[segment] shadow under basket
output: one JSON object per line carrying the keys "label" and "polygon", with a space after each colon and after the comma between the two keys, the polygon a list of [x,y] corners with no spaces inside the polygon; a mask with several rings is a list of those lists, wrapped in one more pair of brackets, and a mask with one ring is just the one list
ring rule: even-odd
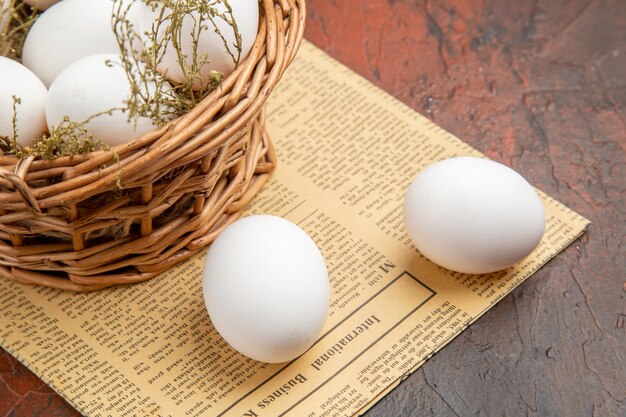
{"label": "shadow under basket", "polygon": [[138,139],[110,150],[52,160],[22,159],[0,153],[0,275],[14,281],[76,291],[92,291],[116,285],[145,281],[195,254],[212,242],[223,229],[238,218],[245,207],[262,187],[275,167],[276,159],[271,141],[265,130],[265,101],[296,54],[304,32],[305,4],[303,0],[264,0],[260,2],[261,14],[258,36],[250,54],[212,93],[189,113]]}

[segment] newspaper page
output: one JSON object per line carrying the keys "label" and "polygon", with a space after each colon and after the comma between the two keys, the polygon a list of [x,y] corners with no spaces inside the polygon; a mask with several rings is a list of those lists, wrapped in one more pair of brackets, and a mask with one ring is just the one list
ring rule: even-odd
{"label": "newspaper page", "polygon": [[297,223],[317,242],[328,264],[331,288],[331,309],[323,332],[312,348],[292,362],[272,365],[256,362],[231,349],[213,328],[204,306],[200,283],[204,256],[198,255],[145,283],[82,294],[21,285],[0,279],[0,343],[86,416],[294,416],[317,417],[353,415],[363,412],[584,231],[589,221],[541,193],[547,216],[546,232],[540,245],[529,257],[510,269],[487,275],[470,275],[452,272],[431,263],[416,251],[403,229],[401,210],[403,195],[409,183],[420,170],[439,159],[480,153],[344,67],[306,41],[298,57],[271,98],[268,109],[268,128],[278,152],[279,167],[246,212],[278,215]]}

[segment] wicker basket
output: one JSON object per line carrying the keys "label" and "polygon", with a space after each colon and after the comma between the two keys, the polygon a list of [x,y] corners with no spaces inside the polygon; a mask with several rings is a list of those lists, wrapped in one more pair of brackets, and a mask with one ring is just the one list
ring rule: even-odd
{"label": "wicker basket", "polygon": [[[305,15],[305,0],[262,0],[259,33],[249,57],[214,91],[191,112],[163,127],[113,150],[53,160],[18,159],[13,156],[0,154],[0,275],[20,283],[44,285],[66,290],[89,291],[147,280],[204,248],[229,224],[233,222],[266,181],[276,162],[272,145],[265,131],[265,101],[287,67],[294,58],[303,36]],[[114,153],[119,156],[119,162],[114,160]]]}

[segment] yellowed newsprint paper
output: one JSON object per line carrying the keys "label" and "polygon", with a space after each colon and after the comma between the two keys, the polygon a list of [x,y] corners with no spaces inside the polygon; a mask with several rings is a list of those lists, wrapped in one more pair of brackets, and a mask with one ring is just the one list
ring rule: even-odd
{"label": "yellowed newsprint paper", "polygon": [[305,42],[297,59],[272,95],[268,110],[268,128],[277,148],[279,167],[247,212],[279,215],[301,226],[315,239],[327,262],[331,283],[331,310],[321,337],[309,351],[290,363],[271,365],[256,362],[233,351],[214,330],[205,309],[201,289],[202,256],[198,256],[145,283],[84,294],[69,293],[46,288],[24,286],[0,279],[0,343],[87,416],[279,416],[318,417],[355,415],[368,409],[383,395],[582,233],[589,221],[542,194],[548,218],[543,242],[529,257],[513,268],[489,275],[468,275],[451,272],[432,264],[415,250],[404,231],[401,213],[403,195],[412,178],[427,165],[443,158],[481,154]]}

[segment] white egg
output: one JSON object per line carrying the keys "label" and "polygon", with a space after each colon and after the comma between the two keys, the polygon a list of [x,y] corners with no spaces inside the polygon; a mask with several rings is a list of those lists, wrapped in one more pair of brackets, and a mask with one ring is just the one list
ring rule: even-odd
{"label": "white egg", "polygon": [[[131,85],[123,68],[119,56],[114,54],[101,54],[84,58],[75,62],[61,72],[50,87],[46,104],[46,115],[47,123],[50,129],[60,124],[66,115],[73,122],[81,123],[87,121],[85,126],[94,138],[112,146],[124,143],[136,138],[155,128],[153,122],[148,118],[141,117],[136,120],[128,120],[128,113],[123,111],[127,106],[126,102],[130,98]],[[149,83],[149,93],[153,95],[155,87],[154,83]],[[100,114],[114,109],[110,114]]]}
{"label": "white egg", "polygon": [[[207,58],[211,61],[200,68],[200,81],[194,84],[194,89],[206,85],[212,71],[217,71],[227,75],[233,71],[237,64],[247,57],[254,43],[258,31],[259,11],[258,0],[240,0],[227,2],[232,10],[232,15],[227,12],[227,7],[223,0],[213,1],[212,7],[217,13],[234,20],[241,39],[241,49],[240,56],[236,46],[236,40],[234,28],[222,18],[207,19],[203,21],[204,28],[199,36],[196,54],[198,63],[203,62],[203,58]],[[186,71],[182,69],[192,67],[194,54],[194,38],[191,34],[198,28],[197,23],[200,19],[199,13],[192,12],[184,18],[181,30],[180,51],[184,57],[181,65],[177,49],[173,47],[172,42],[167,43],[163,42],[165,29],[170,26],[168,20],[163,21],[159,29],[159,43],[164,43],[164,48],[160,49],[164,56],[157,66],[158,70],[171,80],[179,83],[184,82]],[[146,11],[144,20],[141,26],[142,32],[155,30],[160,10]],[[144,35],[144,41],[148,50],[153,43]],[[225,45],[229,45],[230,54]]]}
{"label": "white egg", "polygon": [[45,107],[47,90],[41,81],[29,69],[17,62],[8,58],[0,56],[0,136],[13,137],[14,95],[21,102],[15,106],[16,121],[15,125],[17,142],[23,146],[30,145],[33,139],[41,137],[46,131]]}
{"label": "white egg", "polygon": [[203,290],[206,307],[213,324],[222,337],[239,352],[260,362],[279,363],[289,361],[305,352],[318,338],[327,316],[329,305],[329,288],[328,275],[324,260],[314,241],[298,226],[282,218],[268,215],[255,215],[238,220],[223,231],[209,248],[203,273]]}
{"label": "white egg", "polygon": [[24,44],[22,62],[29,68],[43,81],[46,86],[50,86],[55,77],[66,67],[81,58],[92,55],[106,53],[119,53],[119,47],[112,28],[112,14],[113,6],[111,0],[64,0],[44,12],[37,20],[28,33]]}
{"label": "white egg", "polygon": [[46,10],[52,6],[53,5],[59,2],[61,0],[24,0],[24,4],[25,3],[39,10]]}
{"label": "white egg", "polygon": [[544,232],[545,214],[541,201],[532,186],[519,174],[506,166],[490,160],[470,157],[459,157],[438,162],[428,167],[415,178],[407,192],[404,205],[404,219],[407,232],[419,251],[432,261],[446,268],[460,272],[478,274],[492,272],[510,267],[526,257],[538,244]]}

